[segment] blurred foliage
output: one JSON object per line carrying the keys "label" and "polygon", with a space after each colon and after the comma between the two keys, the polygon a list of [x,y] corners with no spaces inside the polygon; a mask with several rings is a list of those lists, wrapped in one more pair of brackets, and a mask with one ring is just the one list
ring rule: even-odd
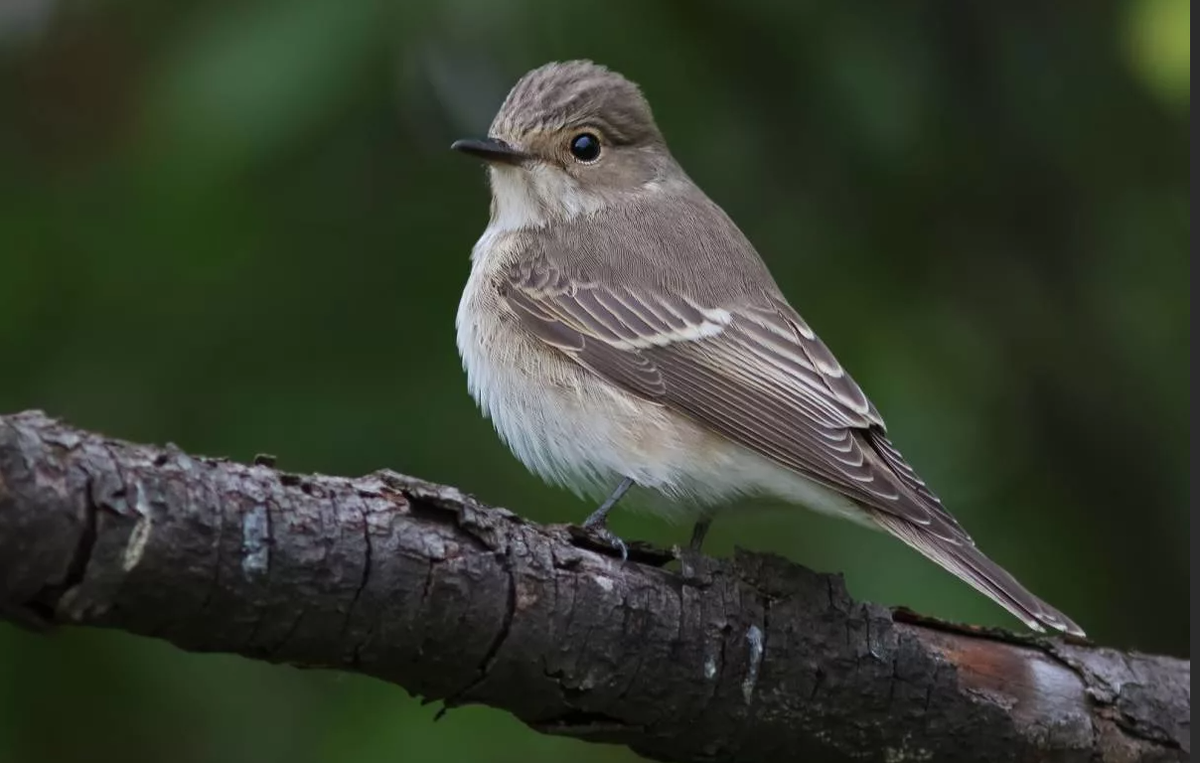
{"label": "blurred foliage", "polygon": [[[590,507],[535,481],[506,451],[468,398],[452,335],[470,247],[487,220],[487,189],[478,165],[446,151],[453,138],[482,133],[507,89],[523,71],[551,59],[593,57],[642,83],[679,160],[756,242],[787,293],[874,398],[897,442],[990,554],[1109,645],[1188,654],[1188,482],[1190,3],[1186,0],[876,4],[615,0],[600,5],[527,0],[173,0],[2,0],[0,29],[0,412],[36,407],[115,436],[243,459],[271,451],[288,470],[359,474],[385,466],[456,485],[539,520],[579,520]],[[0,625],[0,761],[470,761],[633,760],[627,751],[538,736],[501,712],[468,707],[433,725],[433,709],[378,681],[181,652],[153,640],[77,630],[38,638]],[[987,601],[891,539],[787,507],[733,507],[716,522],[708,549],[724,555],[735,545],[778,552],[818,569],[843,571],[855,595],[979,623],[1015,624]],[[619,512],[617,532],[664,543],[681,542],[687,529]]]}

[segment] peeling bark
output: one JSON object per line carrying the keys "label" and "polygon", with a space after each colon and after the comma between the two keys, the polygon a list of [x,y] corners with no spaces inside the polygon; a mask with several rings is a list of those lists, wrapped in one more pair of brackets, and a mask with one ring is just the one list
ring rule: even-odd
{"label": "peeling bark", "polygon": [[505,709],[538,731],[630,746],[644,756],[665,761],[899,760],[974,761],[1183,761],[1190,756],[1190,662],[1169,657],[1126,653],[1082,643],[957,626],[851,599],[838,576],[820,575],[774,556],[740,552],[727,561],[687,555],[678,572],[665,569],[669,554],[633,543],[625,566],[567,527],[536,525],[450,488],[387,472],[356,479],[276,472],[268,457],[247,465],[107,439],[29,412],[0,418],[0,614],[14,622],[105,626],[167,640],[185,650],[230,652],[279,663],[354,671],[383,679],[450,706],[477,702]]}

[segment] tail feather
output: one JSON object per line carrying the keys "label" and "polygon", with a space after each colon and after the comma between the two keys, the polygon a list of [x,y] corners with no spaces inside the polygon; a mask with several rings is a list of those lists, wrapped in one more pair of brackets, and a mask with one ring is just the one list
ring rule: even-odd
{"label": "tail feather", "polygon": [[1010,574],[978,550],[968,538],[949,540],[933,535],[920,527],[897,517],[880,513],[873,513],[873,517],[879,524],[901,540],[990,598],[1034,630],[1044,631],[1048,628],[1081,637],[1085,635],[1083,630],[1069,618],[1028,591]]}

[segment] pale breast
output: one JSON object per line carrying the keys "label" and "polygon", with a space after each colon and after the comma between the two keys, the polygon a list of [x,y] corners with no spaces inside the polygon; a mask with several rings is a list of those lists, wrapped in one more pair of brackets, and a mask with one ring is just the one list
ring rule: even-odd
{"label": "pale breast", "polygon": [[582,369],[525,333],[495,288],[494,274],[476,264],[463,294],[457,317],[457,343],[467,377],[468,388],[484,415],[492,421],[499,435],[523,463],[542,478],[589,494],[603,486],[612,475],[605,456],[605,435],[612,417],[587,389]]}
{"label": "pale breast", "polygon": [[597,496],[609,492],[623,476],[633,477],[639,484],[669,493],[684,493],[685,471],[692,469],[686,454],[711,439],[717,444],[716,438],[658,405],[632,395],[596,377],[564,355],[528,334],[500,296],[497,286],[504,261],[514,255],[514,235],[486,233],[477,247],[470,276],[460,302],[456,323],[458,347],[466,371],[469,391],[515,455],[532,471],[548,481],[566,486],[582,494]]}

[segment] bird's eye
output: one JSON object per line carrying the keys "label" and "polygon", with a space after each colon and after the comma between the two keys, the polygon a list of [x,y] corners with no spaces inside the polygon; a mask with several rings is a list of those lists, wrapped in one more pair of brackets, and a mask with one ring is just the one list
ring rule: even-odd
{"label": "bird's eye", "polygon": [[580,162],[588,163],[593,162],[599,157],[601,149],[599,138],[592,133],[585,132],[576,136],[571,140],[570,147],[571,154]]}

